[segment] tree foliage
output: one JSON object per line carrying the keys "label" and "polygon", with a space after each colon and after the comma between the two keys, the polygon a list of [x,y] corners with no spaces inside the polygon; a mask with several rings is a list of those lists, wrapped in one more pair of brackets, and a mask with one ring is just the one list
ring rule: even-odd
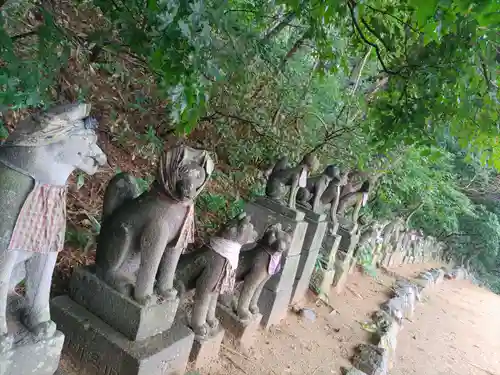
{"label": "tree foliage", "polygon": [[[447,242],[457,261],[468,262],[495,286],[499,242],[498,173],[500,169],[498,76],[500,16],[498,1],[432,0],[422,3],[415,0],[335,1],[297,0],[264,1],[260,0],[191,0],[180,2],[169,0],[86,0],[70,4],[87,16],[96,15],[77,30],[67,22],[56,0],[39,3],[28,0],[13,2],[0,1],[0,112],[47,105],[59,101],[58,82],[61,72],[77,54],[84,55],[85,66],[92,70],[96,63],[119,64],[123,59],[145,73],[155,85],[152,91],[170,119],[167,130],[149,125],[144,139],[154,139],[153,154],[162,148],[161,134],[175,131],[180,135],[202,132],[201,145],[216,152],[226,171],[215,178],[232,196],[229,202],[241,202],[236,190],[253,195],[261,181],[258,171],[285,153],[296,161],[306,152],[316,152],[323,164],[334,162],[342,167],[355,167],[378,176],[367,214],[380,219],[411,215],[410,225]],[[200,201],[203,210],[224,211],[224,195],[216,193]]]}

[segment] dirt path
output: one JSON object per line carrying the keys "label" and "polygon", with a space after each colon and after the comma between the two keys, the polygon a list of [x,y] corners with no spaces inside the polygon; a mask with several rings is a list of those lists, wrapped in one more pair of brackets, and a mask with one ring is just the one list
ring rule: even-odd
{"label": "dirt path", "polygon": [[[305,306],[314,310],[317,315],[316,321],[312,322],[293,313],[289,313],[279,326],[272,327],[269,332],[261,332],[252,351],[246,357],[233,352],[229,343],[225,343],[229,350],[222,348],[219,370],[202,372],[201,375],[279,375],[283,374],[298,375],[325,375],[330,374],[341,375],[340,366],[350,367],[349,359],[356,345],[368,341],[370,334],[362,329],[360,323],[370,320],[371,314],[379,308],[377,307],[389,297],[385,294],[395,279],[379,272],[377,279],[356,273],[349,277],[348,286],[341,295],[337,295],[332,291],[330,295],[330,307],[322,305],[317,306],[312,296]],[[398,269],[398,273],[410,276],[429,266],[416,265]],[[419,372],[418,375],[430,375],[430,373]]]}
{"label": "dirt path", "polygon": [[417,307],[413,323],[408,323],[398,337],[397,355],[398,359],[390,375],[500,375],[500,301],[500,296],[479,288],[466,281],[444,282],[431,292],[425,302]]}

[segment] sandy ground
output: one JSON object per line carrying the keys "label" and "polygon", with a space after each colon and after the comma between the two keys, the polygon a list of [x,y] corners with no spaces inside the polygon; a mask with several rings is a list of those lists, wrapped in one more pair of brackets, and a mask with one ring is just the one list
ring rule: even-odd
{"label": "sandy ground", "polygon": [[472,285],[465,281],[455,281],[443,283],[430,292],[425,302],[417,308],[414,321],[408,324],[398,337],[397,354],[398,358],[391,375],[500,375],[500,296]]}

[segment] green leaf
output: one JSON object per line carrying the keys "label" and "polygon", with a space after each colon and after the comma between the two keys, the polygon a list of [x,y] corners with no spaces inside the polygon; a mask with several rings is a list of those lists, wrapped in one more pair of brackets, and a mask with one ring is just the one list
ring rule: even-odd
{"label": "green leaf", "polygon": [[83,186],[85,182],[85,178],[83,173],[80,173],[77,175],[76,188],[78,191]]}

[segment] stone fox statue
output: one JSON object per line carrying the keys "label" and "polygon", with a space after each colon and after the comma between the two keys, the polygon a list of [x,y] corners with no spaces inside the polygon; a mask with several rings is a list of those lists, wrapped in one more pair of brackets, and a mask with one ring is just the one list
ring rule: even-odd
{"label": "stone fox statue", "polygon": [[321,175],[308,178],[307,180],[306,187],[300,187],[297,194],[297,202],[307,208],[311,209],[316,213],[322,213],[324,210],[324,205],[322,201],[322,198],[330,183],[334,180],[339,181],[340,179],[340,171],[338,167],[334,165],[328,165]]}
{"label": "stone fox statue", "polygon": [[281,230],[281,224],[277,223],[269,227],[253,249],[246,251],[240,253],[240,260],[236,275],[236,281],[244,280],[236,306],[231,306],[239,318],[244,321],[250,319],[253,314],[260,313],[257,304],[264,285],[272,276],[280,271],[282,254],[288,250],[291,243],[291,235]]}
{"label": "stone fox statue", "polygon": [[138,192],[132,177],[126,174],[118,174],[110,182],[106,190],[103,208],[103,222],[97,242],[96,261],[96,274],[111,286],[124,294],[131,295],[138,303],[147,304],[151,302],[156,280],[157,292],[167,298],[174,298],[176,294],[173,284],[175,271],[180,255],[193,240],[194,232],[194,200],[205,186],[213,169],[213,162],[206,151],[198,150],[185,146],[179,146],[163,154],[160,160],[156,179],[150,190],[138,196]]}
{"label": "stone fox statue", "polygon": [[339,203],[337,211],[337,215],[343,218],[347,210],[352,207],[353,211],[351,217],[352,222],[357,222],[359,215],[360,208],[366,205],[370,188],[369,181],[364,181],[362,185],[359,190],[347,194],[341,197]]}
{"label": "stone fox statue", "polygon": [[91,175],[95,173],[99,167],[107,164],[106,157],[101,149],[97,145],[97,136],[94,130],[97,123],[90,118],[90,104],[74,104],[56,107],[44,113],[32,115],[20,123],[0,148],[0,297],[0,351],[8,350],[12,346],[13,337],[8,332],[6,320],[7,297],[21,281],[25,280],[25,292],[24,308],[21,318],[22,323],[39,338],[53,337],[56,328],[50,317],[49,304],[51,281],[58,252],[63,249],[66,221],[66,185],[68,177],[76,168]]}
{"label": "stone fox statue", "polygon": [[219,322],[215,317],[217,301],[219,294],[229,293],[233,290],[241,246],[254,242],[258,235],[250,221],[250,217],[243,214],[224,225],[210,241],[209,245],[204,246],[198,250],[182,256],[179,262],[176,273],[176,283],[181,290],[195,290],[194,304],[190,324],[198,339],[204,339],[218,330]]}
{"label": "stone fox statue", "polygon": [[285,187],[290,186],[288,206],[295,209],[297,194],[300,187],[306,187],[308,175],[315,167],[317,160],[314,155],[307,154],[297,166],[291,168],[288,164],[288,158],[285,156],[279,159],[273,168],[268,178],[266,186],[266,196],[273,199],[282,199],[285,193]]}

